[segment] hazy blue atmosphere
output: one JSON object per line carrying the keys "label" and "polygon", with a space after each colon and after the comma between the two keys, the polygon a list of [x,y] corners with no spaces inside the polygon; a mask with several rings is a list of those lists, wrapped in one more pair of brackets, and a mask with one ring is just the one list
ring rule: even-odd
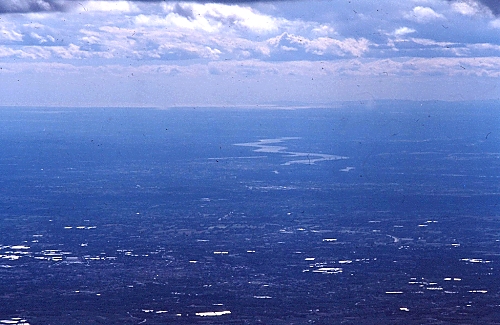
{"label": "hazy blue atmosphere", "polygon": [[36,325],[91,324],[499,324],[500,315],[500,133],[499,92],[500,60],[500,4],[490,0],[320,1],[112,1],[0,0],[0,324]]}

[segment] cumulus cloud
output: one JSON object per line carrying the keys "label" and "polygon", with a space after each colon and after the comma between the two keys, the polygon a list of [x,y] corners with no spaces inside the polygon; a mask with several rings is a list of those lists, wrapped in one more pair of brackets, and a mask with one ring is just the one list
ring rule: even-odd
{"label": "cumulus cloud", "polygon": [[500,19],[496,19],[492,21],[491,20],[490,26],[494,28],[500,28]]}
{"label": "cumulus cloud", "polygon": [[416,30],[411,28],[405,27],[401,27],[397,29],[392,33],[392,34],[396,36],[401,36],[409,34],[417,32],[416,31]]}
{"label": "cumulus cloud", "polygon": [[448,48],[454,45],[455,45],[455,43],[449,42],[440,42],[433,40],[429,39],[417,38],[411,38],[410,40],[415,43],[423,46],[430,47],[448,47]]}
{"label": "cumulus cloud", "polygon": [[[42,58],[46,59],[69,58],[163,60],[200,60],[205,63],[214,60],[243,60],[250,59],[268,61],[309,60],[326,60],[334,58],[370,57],[375,58],[417,56],[415,57],[490,55],[496,50],[492,47],[467,45],[475,42],[485,44],[492,42],[491,36],[478,37],[458,28],[448,30],[448,26],[457,26],[465,14],[473,14],[475,10],[486,10],[473,0],[450,2],[448,7],[448,0],[416,0],[393,9],[394,13],[407,12],[394,21],[367,18],[360,10],[353,18],[359,25],[347,25],[335,16],[324,21],[306,20],[295,13],[291,15],[277,4],[256,7],[245,5],[214,3],[160,1],[144,5],[146,1],[102,0],[71,1],[78,4],[74,10],[64,14],[65,21],[61,21],[62,15],[21,15],[12,20],[7,16],[0,21],[0,44],[12,47],[13,51],[4,50],[4,56],[31,59]],[[500,28],[500,19],[494,20],[488,12],[489,25],[481,21],[477,35],[496,32],[495,28]],[[34,16],[44,17],[34,21]],[[87,10],[93,14],[84,15]],[[401,18],[413,20],[404,22]],[[460,10],[460,14],[451,14]]]}
{"label": "cumulus cloud", "polygon": [[422,23],[424,23],[440,19],[444,19],[444,16],[434,11],[432,8],[428,7],[416,6],[418,7],[414,7],[412,11],[404,16],[408,19],[416,21]]}
{"label": "cumulus cloud", "polygon": [[210,3],[204,5],[188,3],[170,3],[162,5],[167,14],[167,18],[178,19],[183,19],[182,24],[189,25],[207,26],[211,30],[217,30],[224,26],[230,27],[243,28],[256,33],[263,33],[277,31],[281,24],[284,20],[260,13],[248,7],[233,5],[225,5]]}
{"label": "cumulus cloud", "polygon": [[478,13],[480,10],[479,4],[472,2],[466,3],[468,2],[455,2],[451,4],[454,11],[467,16],[472,16]]}
{"label": "cumulus cloud", "polygon": [[229,33],[233,33],[239,30],[260,34],[278,31],[282,24],[287,23],[286,19],[277,18],[263,14],[249,7],[211,3],[204,4],[190,3],[175,3],[171,2],[162,4],[164,15],[154,14],[141,14],[135,17],[135,22],[140,25],[145,26],[159,26],[175,28],[183,30],[193,30],[202,31],[210,33],[225,31]]}
{"label": "cumulus cloud", "polygon": [[14,30],[16,29],[14,24],[3,23],[0,27],[0,40],[9,41],[17,41],[17,42],[22,40],[23,36],[21,32]]}
{"label": "cumulus cloud", "polygon": [[298,49],[302,49],[307,53],[311,53],[320,56],[324,55],[345,56],[361,56],[369,50],[370,42],[364,38],[356,39],[352,38],[348,38],[341,40],[328,37],[321,37],[310,39],[285,32],[278,36],[270,39],[267,42],[271,47],[285,51],[297,51]]}
{"label": "cumulus cloud", "polygon": [[78,7],[77,7],[80,12],[84,11],[85,12],[120,12],[124,13],[137,12],[140,10],[130,1],[100,1],[93,0],[89,1],[82,1],[78,2]]}

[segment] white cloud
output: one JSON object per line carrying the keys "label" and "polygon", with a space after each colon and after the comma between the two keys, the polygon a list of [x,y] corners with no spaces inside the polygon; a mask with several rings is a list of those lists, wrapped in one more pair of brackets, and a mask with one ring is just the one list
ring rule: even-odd
{"label": "white cloud", "polygon": [[467,46],[469,48],[475,50],[491,50],[500,52],[500,45],[488,43],[479,43],[477,44],[471,44]]}
{"label": "white cloud", "polygon": [[263,14],[249,7],[211,3],[202,4],[198,3],[184,3],[167,3],[163,4],[163,9],[166,14],[165,18],[147,16],[141,15],[136,22],[148,25],[168,25],[186,29],[197,30],[202,30],[208,32],[213,32],[223,30],[240,29],[259,34],[273,32],[277,31],[286,20]]}
{"label": "white cloud", "polygon": [[172,12],[163,17],[155,15],[144,15],[142,14],[135,17],[135,24],[146,27],[163,27],[175,29],[186,30],[194,30],[206,32],[211,33],[215,32],[220,28],[219,24],[215,24],[211,22],[206,19],[199,17],[197,19],[193,20],[173,12]]}
{"label": "white cloud", "polygon": [[454,11],[467,16],[472,16],[478,13],[480,9],[478,4],[474,2],[467,2],[461,1],[459,2],[453,2],[451,6]]}
{"label": "white cloud", "polygon": [[108,59],[112,58],[112,54],[106,51],[100,52],[83,51],[80,46],[74,44],[70,44],[67,46],[44,46],[40,45],[30,46],[24,46],[14,49],[7,46],[0,46],[0,57],[11,57],[37,61],[37,60],[66,59],[71,60],[71,59],[106,58]]}
{"label": "white cloud", "polygon": [[219,56],[222,52],[216,48],[212,48],[209,46],[204,46],[199,44],[195,44],[186,42],[180,42],[173,44],[165,44],[160,46],[157,51],[154,51],[156,57],[160,58],[166,55],[179,53],[180,54],[188,54],[195,55],[200,58],[215,60],[219,58]]}
{"label": "white cloud", "polygon": [[334,35],[335,31],[333,27],[327,24],[320,24],[322,25],[313,28],[312,31],[315,35],[322,36]]}
{"label": "white cloud", "polygon": [[496,18],[498,19],[493,20],[490,22],[490,26],[494,28],[500,28],[500,18]]}
{"label": "white cloud", "polygon": [[1,23],[0,28],[0,40],[17,41],[22,41],[22,37],[23,37],[22,33],[18,31],[16,31],[16,25],[13,23],[6,23],[5,21]]}
{"label": "white cloud", "polygon": [[396,36],[403,36],[408,34],[415,33],[416,31],[416,30],[411,28],[405,27],[401,27],[397,29],[392,33],[392,34]]}
{"label": "white cloud", "polygon": [[44,47],[38,46],[27,46],[22,49],[13,49],[9,47],[4,46],[0,46],[0,57],[15,57],[34,60],[41,59],[47,59],[51,57],[50,51]]}
{"label": "white cloud", "polygon": [[271,52],[269,46],[266,41],[254,41],[241,37],[233,37],[226,35],[224,36],[222,35],[217,37],[213,37],[210,39],[214,44],[228,53],[234,55],[238,58],[240,54],[243,58],[247,58],[249,54],[253,53],[259,55],[269,56]]}
{"label": "white cloud", "polygon": [[32,32],[31,31],[30,35],[32,38],[38,40],[39,43],[43,43],[47,42],[47,39],[43,37],[36,33]]}
{"label": "white cloud", "polygon": [[125,13],[138,12],[139,10],[136,5],[129,1],[96,1],[92,0],[90,1],[86,1],[78,2],[79,6],[77,7],[79,12],[114,12]]}
{"label": "white cloud", "polygon": [[294,51],[298,51],[298,48],[294,47],[291,47],[283,45],[284,46],[279,47],[284,51],[290,51],[288,52]]}
{"label": "white cloud", "polygon": [[[333,79],[337,76],[347,76],[353,79],[386,78],[387,74],[398,77],[427,78],[434,76],[478,76],[491,77],[499,74],[500,66],[495,56],[500,56],[500,44],[494,41],[500,27],[500,19],[495,20],[489,11],[477,1],[413,0],[402,2],[382,1],[356,5],[356,14],[350,7],[330,9],[325,2],[275,2],[271,5],[253,4],[228,5],[219,3],[96,1],[75,2],[74,11],[2,16],[0,22],[0,53],[2,66],[20,64],[34,63],[72,62],[76,61],[73,74],[79,74],[109,76],[109,80],[123,80],[128,70],[145,76],[142,80],[161,78],[185,78],[187,84],[202,82],[213,83],[213,78],[228,79],[236,75],[255,80],[259,77],[259,86],[268,80],[288,80],[297,76],[309,81],[311,75]],[[298,7],[292,10],[282,9],[291,4]],[[324,8],[318,16],[312,8]],[[416,23],[431,23],[427,27]],[[475,14],[474,20],[467,18]]]}
{"label": "white cloud", "polygon": [[251,32],[260,33],[264,33],[276,31],[280,28],[280,19],[275,18],[270,16],[261,14],[247,7],[233,6],[223,6],[215,4],[206,4],[204,15],[223,22],[226,22],[230,27],[232,24],[246,28]]}
{"label": "white cloud", "polygon": [[271,47],[284,49],[288,50],[292,49],[303,48],[307,53],[311,53],[317,55],[329,55],[344,56],[346,55],[361,56],[369,50],[370,42],[364,38],[357,39],[351,38],[340,40],[329,37],[321,37],[310,39],[298,35],[290,34],[285,32],[278,36],[270,39],[267,42]]}
{"label": "white cloud", "polygon": [[91,44],[98,44],[102,42],[102,41],[100,37],[100,33],[99,32],[82,29],[80,32],[81,34],[86,35],[80,38],[84,43]]}
{"label": "white cloud", "polygon": [[341,41],[339,40],[334,40],[334,43],[345,52],[348,52],[355,56],[361,56],[370,49],[369,48],[370,43],[367,39],[363,38],[357,39],[352,38],[348,38]]}
{"label": "white cloud", "polygon": [[418,6],[413,8],[413,10],[405,15],[405,18],[416,21],[422,23],[424,23],[440,19],[444,19],[445,17],[441,14],[435,12],[432,8],[428,7],[427,7]]}
{"label": "white cloud", "polygon": [[417,38],[411,38],[410,40],[417,44],[419,44],[425,46],[430,46],[445,47],[449,47],[454,45],[457,43],[447,42],[440,42],[429,39]]}

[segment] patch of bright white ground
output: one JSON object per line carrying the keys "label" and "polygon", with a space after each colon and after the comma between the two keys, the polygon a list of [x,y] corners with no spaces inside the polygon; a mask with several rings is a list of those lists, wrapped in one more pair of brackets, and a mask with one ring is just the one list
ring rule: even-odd
{"label": "patch of bright white ground", "polygon": [[400,307],[400,309],[399,307],[400,311],[402,311],[409,312],[410,310],[406,307]]}
{"label": "patch of bright white ground", "polygon": [[312,271],[314,273],[331,274],[336,274],[344,272],[342,268],[335,268],[321,267]]}
{"label": "patch of bright white ground", "polygon": [[430,290],[437,291],[441,291],[444,289],[441,287],[428,287],[425,289]]}
{"label": "patch of bright white ground", "polygon": [[12,319],[4,320],[0,320],[0,324],[18,324],[29,325],[31,324],[27,322],[27,320],[20,318],[10,318]]}
{"label": "patch of bright white ground", "polygon": [[400,238],[390,235],[386,235],[389,237],[393,240],[394,243],[396,243],[400,242]]}
{"label": "patch of bright white ground", "polygon": [[16,255],[6,255],[0,254],[0,258],[2,259],[6,259],[11,261],[16,260],[17,260],[22,256]]}
{"label": "patch of bright white ground", "polygon": [[471,263],[491,263],[491,261],[487,260],[480,259],[474,258],[462,258],[461,261],[463,261]]}
{"label": "patch of bright white ground", "polygon": [[11,249],[16,250],[26,250],[30,248],[29,246],[21,245],[17,245],[13,246],[10,246]]}
{"label": "patch of bright white ground", "polygon": [[439,221],[432,220],[427,220],[425,223],[417,225],[419,226],[417,227],[427,227],[429,224],[436,223]]}
{"label": "patch of bright white ground", "polygon": [[6,249],[10,249],[3,252],[5,254],[0,254],[0,259],[2,259],[11,260],[11,261],[20,259],[23,256],[30,255],[30,252],[26,251],[31,248],[29,246],[21,245],[15,245],[11,246],[0,246],[0,250]]}
{"label": "patch of bright white ground", "polygon": [[149,309],[143,309],[142,311],[146,313],[154,313],[159,314],[168,313],[168,311],[164,310],[160,310],[156,311]]}
{"label": "patch of bright white ground", "polygon": [[213,312],[200,312],[195,314],[198,316],[204,317],[208,317],[221,316],[231,314],[231,312],[229,311],[217,311]]}
{"label": "patch of bright white ground", "polygon": [[344,168],[339,170],[339,171],[344,172],[350,172],[350,171],[355,169],[355,167],[346,167]]}
{"label": "patch of bright white ground", "polygon": [[84,230],[95,229],[98,227],[96,226],[65,226],[64,229],[71,229],[76,228],[74,229]]}

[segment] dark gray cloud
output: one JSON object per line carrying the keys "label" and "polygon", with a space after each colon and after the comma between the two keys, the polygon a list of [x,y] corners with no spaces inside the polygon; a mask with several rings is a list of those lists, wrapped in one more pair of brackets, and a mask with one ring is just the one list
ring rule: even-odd
{"label": "dark gray cloud", "polygon": [[[475,2],[485,7],[491,11],[495,16],[500,16],[500,0],[474,0],[471,2]],[[461,2],[464,0],[446,0],[449,2]]]}
{"label": "dark gray cloud", "polygon": [[479,0],[479,2],[490,9],[495,16],[496,16],[500,15],[500,1],[498,0]]}
{"label": "dark gray cloud", "polygon": [[[25,13],[36,12],[67,11],[81,3],[83,0],[0,0],[0,14],[5,13]],[[277,2],[284,1],[291,1],[289,0],[183,0],[187,2],[210,3],[224,3],[229,4],[248,3],[269,2],[273,1]],[[135,2],[163,2],[166,0],[128,0]],[[100,0],[103,1],[116,1],[114,0]]]}
{"label": "dark gray cloud", "polygon": [[[180,0],[183,2],[187,2],[208,3],[229,3],[227,4],[236,3],[247,3],[268,2],[272,2],[299,1],[297,0]],[[130,0],[128,1],[141,2],[163,2],[167,1],[168,2],[170,0]],[[105,1],[115,1],[113,0],[102,0]]]}
{"label": "dark gray cloud", "polygon": [[[83,0],[0,0],[0,14],[5,13],[23,13],[36,12],[67,11],[79,5]],[[278,2],[285,2],[306,3],[308,0],[182,0],[185,2],[210,3],[234,4],[253,3]],[[487,9],[496,16],[500,16],[500,0],[469,0],[470,2],[474,2]],[[164,2],[170,0],[128,0],[128,1],[145,3]],[[455,2],[460,2],[465,0],[444,0],[450,3]],[[115,0],[95,0],[98,1],[117,1]]]}
{"label": "dark gray cloud", "polygon": [[65,11],[70,9],[76,2],[71,1],[55,0],[0,0],[0,13],[24,13],[35,12],[58,11]]}

